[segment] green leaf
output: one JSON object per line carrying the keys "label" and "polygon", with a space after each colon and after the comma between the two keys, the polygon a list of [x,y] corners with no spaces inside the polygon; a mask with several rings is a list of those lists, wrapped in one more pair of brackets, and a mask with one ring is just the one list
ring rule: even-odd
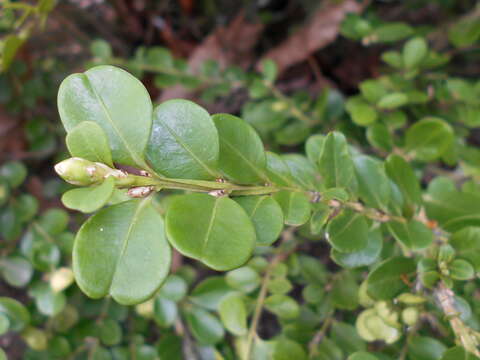
{"label": "green leaf", "polygon": [[478,41],[480,37],[480,25],[476,17],[472,17],[459,21],[455,23],[449,28],[448,33],[448,38],[453,45],[458,48],[468,47]]}
{"label": "green leaf", "polygon": [[424,38],[418,37],[414,37],[416,38],[411,39],[405,43],[402,53],[404,67],[407,69],[412,69],[418,67],[426,56],[428,52],[428,47],[427,43]]}
{"label": "green leaf", "polygon": [[310,229],[311,233],[315,235],[320,233],[322,229],[328,221],[329,217],[332,212],[332,210],[327,204],[323,203],[317,203],[312,206],[313,210],[312,215],[310,219]]}
{"label": "green leaf", "polygon": [[10,34],[2,39],[1,59],[0,66],[1,64],[1,70],[5,72],[9,68],[13,61],[17,52],[27,39],[25,37],[21,37],[14,34]]}
{"label": "green leaf", "polygon": [[373,79],[369,79],[360,83],[359,87],[362,94],[369,102],[374,103],[378,102],[387,92],[387,90],[385,86],[381,80]]}
{"label": "green leaf", "polygon": [[109,346],[117,345],[122,339],[122,329],[117,321],[110,318],[107,318],[102,321],[99,327],[99,337],[101,341],[104,345]]}
{"label": "green leaf", "polygon": [[54,316],[59,314],[65,307],[67,299],[64,293],[55,293],[47,283],[41,282],[33,285],[29,290],[29,295],[34,297],[36,306],[39,312],[44,315],[49,316]]}
{"label": "green leaf", "polygon": [[30,323],[30,315],[28,311],[24,305],[16,300],[6,297],[0,297],[0,314],[3,314],[7,316],[10,322],[10,330],[18,332],[22,330],[26,326]]}
{"label": "green leaf", "polygon": [[281,156],[290,171],[291,176],[294,182],[300,187],[304,189],[315,190],[317,186],[316,172],[315,168],[308,160],[305,156],[297,154],[287,154]]}
{"label": "green leaf", "polygon": [[3,165],[0,169],[0,176],[4,178],[8,183],[11,188],[15,188],[21,185],[25,180],[27,176],[27,169],[23,163],[16,161],[11,161],[3,164]]}
{"label": "green leaf", "polygon": [[346,209],[331,220],[328,225],[326,230],[328,234],[327,238],[332,247],[339,252],[354,252],[362,250],[366,248],[368,244],[368,226],[364,216],[352,210]]}
{"label": "green leaf", "polygon": [[66,136],[66,143],[70,154],[74,157],[78,157],[95,162],[103,163],[113,168],[112,157],[107,137],[104,131],[96,122],[90,121],[83,121],[74,127]]}
{"label": "green leaf", "polygon": [[218,310],[220,318],[226,329],[236,336],[241,336],[246,334],[248,329],[247,326],[247,312],[244,300],[242,294],[232,293],[222,299],[219,304]]}
{"label": "green leaf", "polygon": [[413,170],[407,161],[402,158],[401,156],[392,154],[387,159],[385,163],[385,168],[388,176],[395,182],[403,196],[407,207],[413,209],[416,205],[420,205],[422,202],[421,191],[419,183],[415,175]]}
{"label": "green leaf", "polygon": [[304,350],[300,344],[287,338],[281,338],[275,342],[275,345],[271,359],[272,360],[293,360],[291,359],[300,360],[306,360],[307,356]]}
{"label": "green leaf", "polygon": [[212,276],[207,278],[198,284],[193,290],[190,295],[189,299],[195,304],[206,308],[209,310],[216,310],[220,301],[231,289],[227,284],[226,279],[222,276]]}
{"label": "green leaf", "polygon": [[208,312],[198,307],[193,307],[186,312],[186,317],[187,323],[190,329],[192,334],[201,344],[208,345],[212,345],[222,340],[224,336],[224,331],[222,326],[219,320],[214,316]]}
{"label": "green leaf", "polygon": [[184,298],[187,292],[187,287],[188,287],[187,283],[180,275],[170,274],[167,278],[165,282],[162,286],[158,293],[162,298],[168,299],[175,302],[178,302]]}
{"label": "green leaf", "polygon": [[419,250],[427,248],[433,241],[434,237],[433,233],[427,226],[420,222],[416,220],[410,220],[409,222],[405,223],[395,221],[391,221],[386,224],[390,232],[394,237],[398,241],[409,249],[414,250]]}
{"label": "green leaf", "polygon": [[354,169],[353,162],[350,155],[347,142],[343,134],[336,132],[330,132],[324,140],[322,150],[318,159],[318,167],[326,188],[335,187],[348,187],[352,180],[354,175]]}
{"label": "green leaf", "polygon": [[258,274],[254,269],[249,266],[245,266],[240,268],[233,270],[227,273],[225,277],[226,283],[232,288],[246,293],[250,293],[260,286],[261,280]]}
{"label": "green leaf", "polygon": [[454,233],[451,237],[449,243],[456,251],[457,257],[462,258],[467,260],[474,266],[476,271],[480,273],[480,227],[467,227]]}
{"label": "green leaf", "polygon": [[149,198],[124,202],[102,210],[87,220],[80,229],[76,236],[73,254],[73,267],[76,280],[80,288],[89,296],[93,298],[99,298],[110,294],[117,302],[127,305],[140,303],[151,297],[164,281],[168,273],[171,260],[171,251],[164,234],[162,218],[152,206]]}
{"label": "green leaf", "polygon": [[[4,335],[9,329],[10,325],[10,321],[8,317],[5,314],[1,313],[0,314],[0,336]],[[0,352],[0,359],[2,359],[1,354]]]}
{"label": "green leaf", "polygon": [[176,197],[169,206],[166,217],[166,233],[171,244],[183,255],[199,260],[215,270],[229,270],[240,266],[248,260],[252,253],[256,241],[255,230],[251,220],[241,206],[231,199],[226,197],[216,198],[206,194],[190,194]]}
{"label": "green leaf", "polygon": [[269,245],[276,241],[282,231],[284,222],[282,209],[276,200],[270,196],[247,196],[243,197],[239,197],[235,199],[243,208],[252,221],[255,228],[256,234],[257,244],[262,245]]}
{"label": "green leaf", "polygon": [[412,27],[407,24],[400,22],[390,22],[383,25],[376,27],[372,35],[379,42],[386,42],[384,43],[395,42],[401,40],[411,35],[414,31]]}
{"label": "green leaf", "polygon": [[332,324],[331,331],[331,336],[333,341],[347,354],[353,353],[357,351],[366,350],[366,345],[364,341],[358,334],[354,326],[344,322],[336,321]]}
{"label": "green leaf", "polygon": [[381,209],[387,211],[387,207],[390,200],[390,183],[384,168],[380,162],[366,156],[358,156],[354,158],[355,170],[358,182],[358,194],[360,197],[368,206]]}
{"label": "green leaf", "polygon": [[266,152],[266,169],[269,180],[273,183],[282,186],[299,187],[294,181],[291,174],[290,169],[282,157],[274,153]]}
{"label": "green leaf", "polygon": [[311,206],[307,196],[301,192],[280,191],[275,193],[273,197],[278,203],[282,209],[284,216],[284,223],[290,225],[295,226],[299,226],[307,222],[310,218]]}
{"label": "green leaf", "polygon": [[7,257],[0,260],[0,271],[5,281],[10,285],[16,287],[22,287],[28,284],[31,279],[33,274],[33,270],[32,266],[29,261],[21,257],[17,256],[13,256],[11,257]]}
{"label": "green leaf", "polygon": [[108,177],[103,183],[97,186],[78,188],[70,190],[63,194],[61,200],[65,207],[87,213],[94,212],[103,207],[108,201],[112,195],[115,187],[115,182],[113,177]]}
{"label": "green leaf", "polygon": [[358,306],[358,291],[359,287],[353,276],[351,272],[345,271],[336,276],[334,281],[332,285],[332,290],[331,294],[333,303],[336,308],[346,310],[355,310]]}
{"label": "green leaf", "polygon": [[282,319],[293,319],[299,316],[300,312],[300,308],[296,301],[292,297],[285,295],[279,294],[275,294],[266,298],[264,304],[265,308],[269,311],[273,313]]}
{"label": "green leaf", "polygon": [[372,270],[368,276],[367,281],[367,290],[369,295],[380,300],[387,300],[391,299],[400,293],[408,290],[408,285],[404,282],[404,278],[407,279],[416,272],[416,264],[414,260],[410,258],[400,257],[391,257],[381,263]]}
{"label": "green leaf", "polygon": [[450,147],[454,140],[454,135],[453,130],[449,124],[438,118],[428,117],[421,120],[408,129],[406,133],[406,146],[407,150],[414,153],[416,158],[425,161],[431,161],[436,159],[443,155]]}
{"label": "green leaf", "polygon": [[409,358],[421,360],[437,360],[441,358],[446,350],[446,346],[437,340],[433,338],[424,336],[416,336],[411,339],[408,345],[408,354]]}
{"label": "green leaf", "polygon": [[174,301],[159,296],[155,298],[154,305],[154,313],[153,318],[156,324],[161,327],[167,328],[173,325],[178,315],[178,309],[176,304]]}
{"label": "green leaf", "polygon": [[198,105],[190,101],[179,99],[167,101],[156,107],[153,113],[153,123],[152,130],[146,153],[147,159],[155,170],[164,175],[171,178],[194,179],[213,179],[220,176],[217,167],[219,155],[219,142],[217,130],[208,112]]}
{"label": "green leaf", "polygon": [[473,267],[468,261],[461,259],[454,259],[448,266],[449,272],[450,270],[450,275],[453,279],[458,280],[462,280],[464,281],[473,279],[475,275],[475,271]]}
{"label": "green leaf", "polygon": [[217,128],[220,140],[220,148],[219,167],[225,174],[229,178],[241,184],[249,184],[261,182],[267,182],[266,172],[266,158],[263,144],[259,136],[251,126],[240,118],[227,114],[215,114],[212,118]]}
{"label": "green leaf", "polygon": [[390,110],[395,109],[404,105],[408,103],[408,96],[403,93],[398,92],[394,93],[388,94],[384,96],[378,101],[377,106],[381,109]]}
{"label": "green leaf", "polygon": [[377,123],[368,127],[366,135],[368,140],[371,145],[384,151],[391,152],[393,146],[393,142],[392,137],[389,130],[387,126],[381,123]]}
{"label": "green leaf", "polygon": [[276,64],[273,60],[269,59],[267,59],[262,61],[261,65],[262,69],[262,73],[265,79],[266,80],[273,83],[275,80],[277,76],[278,72],[278,68]]}
{"label": "green leaf", "polygon": [[366,102],[360,97],[351,97],[346,103],[346,109],[349,113],[351,115],[352,119],[357,125],[364,126],[370,125],[374,123],[378,118],[378,114],[373,106],[370,105]]}
{"label": "green leaf", "polygon": [[357,352],[349,356],[347,360],[377,360],[379,359],[375,356],[369,353],[364,351],[359,351],[361,352]]}
{"label": "green leaf", "polygon": [[368,242],[367,246],[363,249],[355,252],[341,252],[334,249],[331,250],[331,256],[332,260],[341,266],[345,268],[354,268],[371,265],[378,259],[382,250],[383,242],[382,231],[378,228],[369,231],[368,236]]}
{"label": "green leaf", "polygon": [[472,354],[468,352],[461,346],[456,346],[449,349],[444,352],[442,357],[441,360],[459,360],[457,359],[466,360],[478,360],[479,358]]}
{"label": "green leaf", "polygon": [[305,144],[305,152],[307,156],[311,163],[316,164],[320,156],[323,147],[323,143],[325,139],[325,135],[314,135],[309,137]]}
{"label": "green leaf", "polygon": [[103,65],[92,68],[84,73],[71,75],[64,80],[60,86],[58,96],[58,106],[61,119],[65,128],[69,132],[83,121],[93,121],[100,125],[105,132],[112,151],[113,161],[126,165],[144,167],[145,163],[142,157],[150,135],[152,120],[152,106],[149,94],[140,81],[125,71],[112,66]]}

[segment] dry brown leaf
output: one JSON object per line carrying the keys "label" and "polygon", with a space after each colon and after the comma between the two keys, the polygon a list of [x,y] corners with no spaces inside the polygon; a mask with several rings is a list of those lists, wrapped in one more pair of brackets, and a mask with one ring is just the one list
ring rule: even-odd
{"label": "dry brown leaf", "polygon": [[260,70],[261,61],[268,58],[276,62],[280,72],[293,65],[303,61],[316,51],[333,42],[338,35],[341,22],[347,13],[358,13],[362,11],[366,5],[365,1],[361,3],[355,0],[346,0],[338,4],[334,4],[330,3],[319,8],[308,22],[279,45],[267,52],[257,64],[257,69]]}

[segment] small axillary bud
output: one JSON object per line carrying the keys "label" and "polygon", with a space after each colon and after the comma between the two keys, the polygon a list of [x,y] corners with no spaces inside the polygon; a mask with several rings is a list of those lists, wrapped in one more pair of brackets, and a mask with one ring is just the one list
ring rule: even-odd
{"label": "small axillary bud", "polygon": [[122,171],[111,168],[101,163],[94,162],[77,157],[73,157],[65,160],[55,165],[55,170],[60,177],[70,184],[82,186],[87,186],[102,182],[106,178],[110,176],[118,177],[124,177],[125,175]]}

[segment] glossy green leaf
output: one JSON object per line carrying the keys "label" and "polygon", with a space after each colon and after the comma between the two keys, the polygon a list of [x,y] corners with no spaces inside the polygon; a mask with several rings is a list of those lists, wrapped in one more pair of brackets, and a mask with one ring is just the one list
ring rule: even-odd
{"label": "glossy green leaf", "polygon": [[274,194],[274,198],[278,203],[282,209],[284,216],[284,220],[285,224],[295,226],[299,226],[305,223],[309,220],[311,211],[311,206],[309,202],[308,198],[304,193],[300,192],[281,191]]}
{"label": "glossy green leaf", "polygon": [[467,227],[452,234],[449,244],[456,250],[457,257],[462,258],[467,260],[474,266],[476,271],[480,271],[480,227]]}
{"label": "glossy green leaf", "polygon": [[49,316],[54,316],[60,313],[65,307],[67,299],[64,293],[59,292],[55,293],[47,283],[41,282],[39,283],[35,283],[29,290],[29,295],[35,299],[35,304],[39,312],[44,315]]}
{"label": "glossy green leaf", "polygon": [[316,171],[314,167],[308,160],[306,157],[298,154],[288,154],[281,156],[290,171],[291,176],[294,182],[300,187],[304,189],[315,190],[318,181]]}
{"label": "glossy green leaf", "polygon": [[107,137],[100,125],[92,121],[84,121],[81,122],[70,130],[66,137],[66,143],[69,151],[72,157],[77,157],[96,162],[103,163],[111,167],[113,167],[112,157]]}
{"label": "glossy green leaf", "polygon": [[219,164],[220,170],[224,172],[227,177],[241,184],[249,184],[263,182],[267,182],[266,169],[266,158],[263,144],[259,136],[251,126],[240,118],[227,114],[215,114],[212,118],[217,128],[220,140],[220,151]]}
{"label": "glossy green leaf", "polygon": [[186,320],[192,334],[201,344],[208,345],[217,343],[223,339],[224,335],[224,330],[219,320],[215,316],[208,312],[200,308],[194,307],[186,311]]}
{"label": "glossy green leaf", "polygon": [[217,131],[208,112],[198,105],[190,101],[179,99],[167,101],[156,107],[153,113],[153,123],[151,135],[147,148],[146,156],[153,168],[160,173],[171,178],[198,179],[213,179],[220,176],[217,166],[219,155],[219,141]]}
{"label": "glossy green leaf", "polygon": [[282,231],[284,222],[282,209],[276,200],[270,196],[244,196],[235,199],[243,208],[252,221],[255,228],[256,234],[257,244],[262,245],[269,245],[276,241]]}
{"label": "glossy green leaf", "polygon": [[245,266],[240,268],[233,270],[227,273],[225,277],[227,284],[232,288],[247,293],[251,292],[260,286],[261,280],[258,274],[251,266]]}
{"label": "glossy green leaf", "polygon": [[348,100],[346,104],[346,108],[352,118],[353,122],[361,126],[365,126],[373,124],[378,118],[378,114],[374,107],[369,104],[360,97],[353,97]]}
{"label": "glossy green leaf", "polygon": [[248,260],[252,253],[256,240],[255,229],[251,220],[241,206],[231,199],[226,197],[216,198],[206,194],[190,194],[180,196],[174,199],[169,206],[166,217],[166,234],[171,244],[184,255],[201,261],[215,270],[229,270],[240,266]]}
{"label": "glossy green leaf", "polygon": [[408,349],[408,354],[409,358],[421,360],[436,360],[441,358],[446,350],[446,346],[439,341],[433,338],[424,336],[416,336],[409,342]]}
{"label": "glossy green leaf", "polygon": [[381,263],[372,270],[368,276],[367,281],[367,290],[369,295],[377,299],[384,300],[388,300],[394,297],[400,293],[408,290],[408,286],[405,282],[405,279],[409,279],[416,271],[416,264],[414,260],[410,258],[400,257],[391,257]]}
{"label": "glossy green leaf", "polygon": [[454,135],[453,130],[449,124],[438,118],[428,117],[417,122],[407,130],[406,137],[406,144],[407,150],[414,153],[416,158],[425,161],[431,161],[436,159],[443,155],[450,147],[454,140]]}
{"label": "glossy green leaf", "polygon": [[140,81],[125,71],[112,66],[104,65],[92,68],[84,73],[71,75],[64,80],[59,88],[58,99],[58,106],[61,119],[67,131],[71,131],[80,123],[84,121],[93,121],[100,125],[105,132],[112,151],[113,161],[121,164],[144,167],[144,161],[143,154],[150,136],[152,121],[152,106],[149,94]]}
{"label": "glossy green leaf", "polygon": [[222,299],[219,304],[218,311],[222,322],[227,330],[233,334],[237,336],[241,336],[246,334],[248,329],[247,324],[247,311],[242,294],[232,293]]}
{"label": "glossy green leaf", "polygon": [[150,203],[151,199],[147,198],[124,202],[102,210],[88,219],[80,229],[75,240],[73,255],[73,266],[76,280],[81,289],[89,296],[93,298],[99,298],[109,294],[118,302],[122,304],[131,304],[140,303],[151,297],[164,281],[169,271],[171,256],[171,251],[164,235],[163,220]]}
{"label": "glossy green leaf", "polygon": [[113,177],[109,177],[103,181],[103,183],[97,186],[78,188],[70,190],[63,194],[61,199],[64,206],[70,209],[77,210],[86,213],[88,213],[96,211],[104,206],[112,196],[115,186],[115,182]]}
{"label": "glossy green leaf", "polygon": [[10,322],[10,329],[13,331],[20,331],[30,323],[30,315],[28,311],[24,305],[16,300],[6,297],[0,297],[0,314],[3,314],[7,316]]}
{"label": "glossy green leaf", "polygon": [[327,188],[334,187],[348,187],[352,180],[354,175],[354,169],[353,162],[351,158],[346,140],[343,134],[336,132],[330,132],[324,140],[322,150],[318,159],[319,170],[325,185]]}
{"label": "glossy green leaf", "polygon": [[161,327],[167,328],[173,325],[178,315],[178,309],[176,303],[173,301],[159,296],[155,299],[154,304],[154,315],[153,317],[156,324]]}
{"label": "glossy green leaf", "polygon": [[189,297],[190,300],[195,304],[206,308],[210,310],[216,310],[220,301],[225,295],[231,291],[231,288],[227,284],[223,276],[212,276],[207,278],[201,282],[194,288]]}
{"label": "glossy green leaf", "polygon": [[364,249],[354,252],[342,252],[332,249],[330,254],[332,258],[332,260],[341,266],[347,268],[354,268],[371,265],[378,259],[382,250],[383,243],[383,239],[382,234],[380,228],[372,229],[368,232],[368,241],[367,245]]}
{"label": "glossy green leaf", "polygon": [[428,46],[424,38],[418,37],[414,37],[416,38],[411,39],[405,43],[402,54],[403,58],[403,63],[406,69],[410,69],[414,68],[420,65],[422,61],[426,56],[428,52]]}
{"label": "glossy green leaf", "polygon": [[434,240],[434,234],[427,226],[420,222],[416,220],[410,220],[409,222],[405,223],[394,221],[387,222],[387,226],[390,232],[394,237],[398,241],[409,249],[414,250],[419,250],[427,248]]}
{"label": "glossy green leaf", "polygon": [[0,176],[4,178],[8,183],[11,188],[15,188],[21,185],[25,180],[27,176],[27,170],[26,166],[22,163],[17,161],[11,161],[3,164],[3,165],[0,169]]}
{"label": "glossy green leaf", "polygon": [[358,213],[348,209],[345,209],[338,215],[331,220],[328,225],[326,230],[328,234],[328,240],[334,249],[340,252],[354,252],[362,250],[366,248],[368,244],[368,226],[365,217]]}
{"label": "glossy green leaf", "polygon": [[368,127],[366,135],[368,140],[371,145],[385,151],[390,152],[393,146],[393,142],[392,137],[387,126],[381,123],[377,123]]}
{"label": "glossy green leaf", "polygon": [[385,211],[387,210],[387,206],[390,200],[390,193],[391,189],[389,180],[381,163],[367,156],[358,156],[354,158],[355,170],[358,182],[358,194],[365,203],[368,206],[381,209]]}
{"label": "glossy green leaf", "polygon": [[266,152],[266,169],[269,181],[275,184],[282,186],[297,187],[298,185],[294,181],[290,169],[282,157],[274,153]]}
{"label": "glossy green leaf", "polygon": [[265,308],[269,311],[273,313],[282,319],[293,319],[299,316],[300,312],[300,308],[297,302],[291,297],[286,295],[279,294],[275,294],[266,298],[264,304]]}
{"label": "glossy green leaf", "polygon": [[384,96],[378,101],[377,105],[380,109],[391,110],[395,109],[404,105],[408,103],[408,97],[405,93],[395,92],[397,93],[392,93]]}

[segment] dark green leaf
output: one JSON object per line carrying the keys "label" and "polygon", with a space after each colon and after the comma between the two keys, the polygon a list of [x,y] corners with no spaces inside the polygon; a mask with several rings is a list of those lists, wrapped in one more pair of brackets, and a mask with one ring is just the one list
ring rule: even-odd
{"label": "dark green leaf", "polygon": [[278,203],[282,209],[284,216],[284,223],[290,225],[295,226],[299,226],[307,222],[310,218],[311,206],[309,202],[308,198],[304,193],[300,192],[281,191],[274,194],[274,198]]}
{"label": "dark green leaf", "polygon": [[186,319],[189,327],[193,336],[202,344],[208,345],[217,343],[223,339],[224,335],[224,331],[222,326],[219,320],[214,316],[208,312],[200,308],[193,307],[186,312]]}
{"label": "dark green leaf", "polygon": [[394,237],[398,241],[409,249],[414,250],[419,250],[427,248],[432,242],[434,238],[433,233],[427,226],[420,222],[416,220],[411,220],[407,223],[405,223],[394,221],[387,222],[387,226],[390,232]]}
{"label": "dark green leaf", "polygon": [[334,187],[348,187],[352,180],[354,175],[354,169],[353,162],[351,158],[346,140],[343,134],[335,132],[330,132],[324,140],[322,150],[318,159],[318,166],[325,185],[327,188]]}
{"label": "dark green leaf", "polygon": [[369,295],[377,299],[384,300],[389,300],[402,292],[408,290],[408,286],[404,280],[415,274],[416,268],[416,264],[414,260],[410,258],[400,257],[391,257],[378,265],[369,275],[367,279],[367,287]]}
{"label": "dark green leaf", "polygon": [[360,197],[368,206],[381,209],[385,211],[387,210],[388,203],[390,202],[390,184],[384,168],[380,162],[366,156],[358,156],[354,158],[355,169],[358,182],[358,192]]}
{"label": "dark green leaf", "polygon": [[364,216],[352,210],[346,209],[330,221],[327,227],[328,238],[327,239],[334,249],[340,252],[355,252],[360,251],[366,248],[368,244],[368,226]]}

